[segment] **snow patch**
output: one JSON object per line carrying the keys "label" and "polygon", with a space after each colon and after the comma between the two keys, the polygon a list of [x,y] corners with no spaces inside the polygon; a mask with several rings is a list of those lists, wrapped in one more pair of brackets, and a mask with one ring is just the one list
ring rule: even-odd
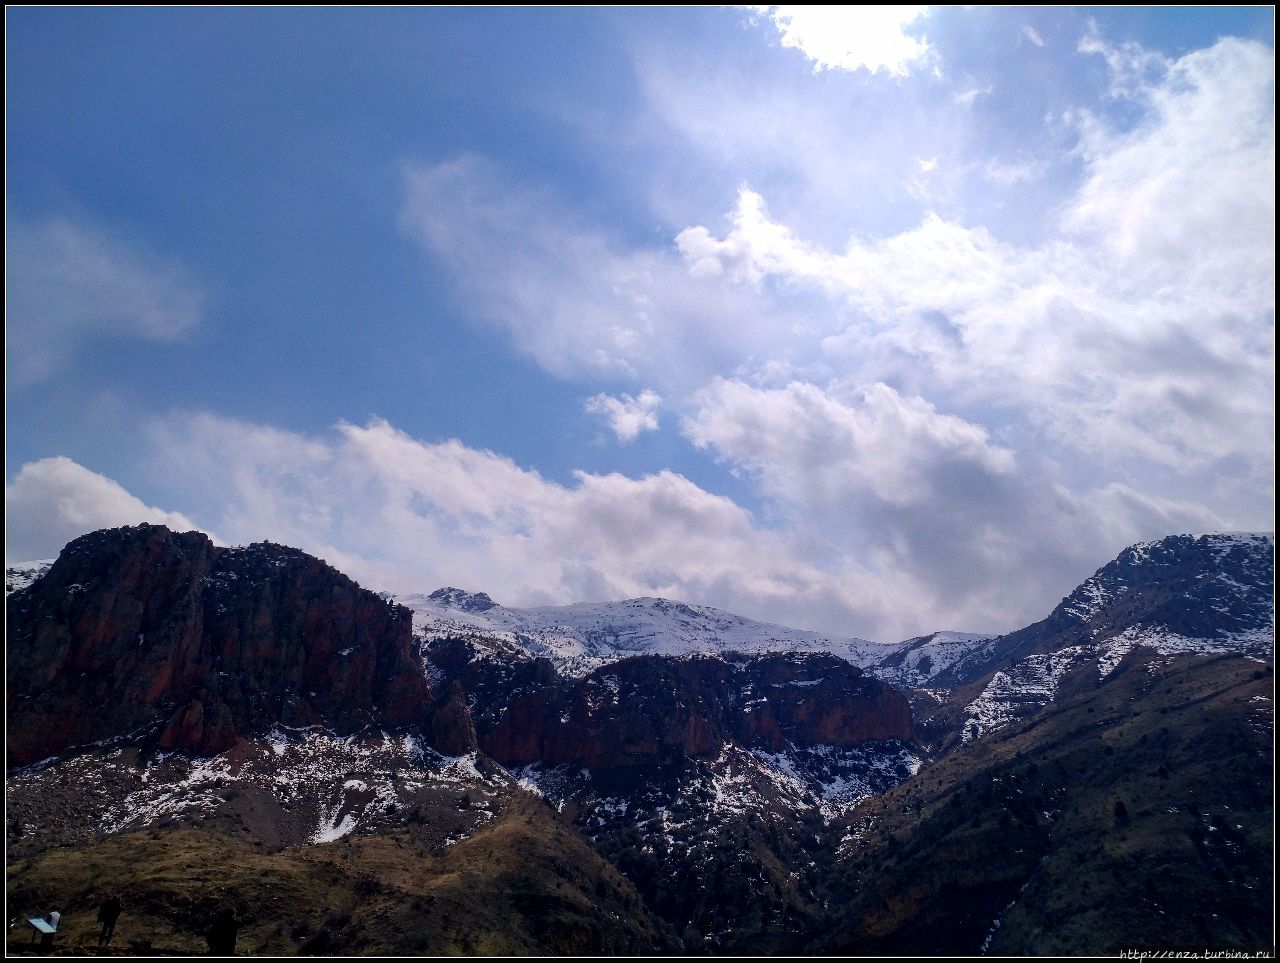
{"label": "snow patch", "polygon": [[328,815],[322,815],[318,828],[311,838],[312,842],[317,844],[332,842],[349,834],[356,828],[357,823],[354,815],[349,813],[343,816],[340,822],[336,822],[336,812]]}
{"label": "snow patch", "polygon": [[980,634],[943,631],[905,641],[897,646],[893,652],[872,668],[873,674],[893,684],[906,688],[920,688],[963,658],[983,649],[995,636]]}
{"label": "snow patch", "polygon": [[1030,656],[1001,671],[997,671],[979,696],[964,708],[968,716],[961,734],[962,743],[967,743],[1005,727],[1014,720],[1025,715],[1028,708],[1038,708],[1054,700],[1061,677],[1073,667],[1081,663],[1088,650],[1082,646],[1072,646],[1051,654]]}
{"label": "snow patch", "polygon": [[28,588],[36,581],[43,577],[53,565],[53,559],[18,562],[11,566],[6,566],[5,574],[6,586],[6,596],[14,592]]}

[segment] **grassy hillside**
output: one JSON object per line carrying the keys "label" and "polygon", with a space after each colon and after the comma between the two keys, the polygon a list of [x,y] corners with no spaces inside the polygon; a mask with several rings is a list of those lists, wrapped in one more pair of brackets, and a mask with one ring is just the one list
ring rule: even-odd
{"label": "grassy hillside", "polygon": [[1146,658],[1134,654],[1104,680],[1088,666],[1066,680],[1057,700],[1035,718],[957,750],[893,791],[869,801],[850,817],[833,887],[832,906],[842,906],[832,935],[816,946],[821,952],[970,953],[1017,954],[1113,954],[1124,948],[1258,948],[1273,945],[1273,681],[1271,667],[1238,656]]}
{"label": "grassy hillside", "polygon": [[[469,838],[440,850],[428,846],[412,824],[381,836],[351,836],[327,845],[292,847],[272,852],[241,837],[188,828],[128,833],[72,849],[57,849],[11,863],[7,871],[10,915],[59,908],[65,915],[58,943],[68,949],[97,943],[96,906],[111,892],[125,905],[114,943],[123,948],[132,940],[150,940],[158,951],[206,953],[204,933],[221,907],[234,907],[242,921],[237,950],[252,954],[345,953],[368,955],[654,953],[674,947],[669,930],[646,911],[634,889],[539,800],[522,794],[513,798],[498,818]],[[30,932],[23,924],[10,932],[10,949],[22,949]]]}

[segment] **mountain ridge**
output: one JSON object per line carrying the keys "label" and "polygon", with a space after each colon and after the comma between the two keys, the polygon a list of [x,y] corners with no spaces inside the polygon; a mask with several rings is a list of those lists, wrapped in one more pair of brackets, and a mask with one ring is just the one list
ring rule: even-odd
{"label": "mountain ridge", "polygon": [[[174,902],[209,907],[207,898],[154,871],[161,861],[222,848],[255,871],[229,874],[259,920],[281,913],[263,879],[344,907],[323,919],[304,904],[287,908],[288,927],[254,926],[257,951],[534,952],[1017,952],[1062,944],[1044,936],[1067,917],[1075,952],[1113,952],[1138,938],[1162,949],[1199,932],[1207,946],[1252,946],[1269,911],[1268,866],[1274,546],[1270,536],[1175,536],[1127,549],[1066,597],[1046,619],[1004,636],[940,632],[903,641],[865,670],[827,650],[773,652],[779,628],[671,600],[636,600],[545,610],[541,639],[485,594],[442,588],[427,608],[454,621],[421,633],[391,596],[371,594],[305,553],[264,542],[221,555],[161,528],[87,535],[6,603],[25,661],[58,683],[44,693],[21,681],[17,744],[47,739],[49,719],[96,713],[98,741],[80,742],[7,774],[11,903],[91,907],[108,851],[137,863],[123,896],[180,947],[193,947]],[[138,701],[150,723],[131,730],[102,694],[134,680],[108,671],[113,657],[124,665],[143,621],[147,645],[174,652],[177,662],[144,679],[165,696]],[[406,717],[375,710],[341,666],[353,660],[417,680]],[[394,633],[379,644],[351,637],[350,605],[396,615]],[[182,737],[192,697],[231,725],[214,742]],[[272,666],[312,658],[322,683],[304,707],[288,701],[294,675]],[[1178,907],[1182,892],[1195,893],[1197,921],[1164,932],[1158,913]],[[1127,861],[1128,849],[1187,870],[1147,872]],[[425,919],[388,934],[383,921],[404,918],[406,903]],[[427,912],[451,878],[443,920]],[[550,646],[556,625],[577,649]],[[324,896],[305,867],[323,865]],[[93,678],[76,667],[97,658]],[[729,648],[743,636],[757,651]],[[186,552],[155,551],[172,540]]]}
{"label": "mountain ridge", "polygon": [[749,619],[721,609],[657,597],[641,597],[605,602],[519,608],[501,606],[484,593],[472,593],[446,586],[431,593],[388,596],[413,611],[415,633],[426,640],[459,635],[477,635],[498,639],[525,652],[531,658],[548,658],[562,674],[579,677],[620,658],[641,654],[660,655],[714,654],[733,651],[745,654],[790,651],[830,652],[856,665],[872,664],[889,651],[890,646],[851,636],[837,636]]}
{"label": "mountain ridge", "polygon": [[[1207,637],[1170,599],[1134,624],[1131,604],[1117,616],[1108,616],[1105,607],[1132,588],[1116,575],[1125,568],[1135,571],[1169,553],[1170,544],[1200,546],[1201,556],[1228,556],[1242,548],[1255,566],[1244,587],[1223,569],[1207,585],[1224,590],[1208,597],[1201,586],[1192,586],[1201,597],[1197,605],[1222,608],[1242,588],[1268,593],[1266,574],[1274,570],[1274,535],[1262,532],[1211,532],[1194,535],[1172,535],[1129,545],[1064,598],[1045,619],[1011,633],[993,634],[940,630],[895,643],[883,643],[763,622],[713,607],[653,596],[552,606],[506,607],[484,592],[445,586],[428,593],[377,593],[389,603],[404,605],[412,614],[414,634],[424,642],[462,634],[488,640],[497,658],[548,658],[560,673],[578,678],[619,659],[641,654],[676,655],[804,651],[832,653],[905,689],[932,685],[955,689],[1028,655],[1044,654],[1078,644],[1094,646],[1109,642],[1112,662],[1135,645],[1148,644],[1169,651],[1249,651],[1265,654],[1275,623],[1252,617],[1233,634],[1218,623]],[[46,574],[53,562],[39,561],[6,567],[6,594],[29,586]],[[1124,622],[1118,630],[1106,620]]]}

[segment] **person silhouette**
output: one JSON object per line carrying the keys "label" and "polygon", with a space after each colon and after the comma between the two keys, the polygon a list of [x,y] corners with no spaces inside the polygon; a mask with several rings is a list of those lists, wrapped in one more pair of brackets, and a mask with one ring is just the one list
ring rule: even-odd
{"label": "person silhouette", "polygon": [[99,947],[108,945],[113,935],[116,923],[122,911],[121,901],[114,895],[109,897],[101,903],[98,913],[98,921],[102,924],[102,928],[99,939]]}
{"label": "person silhouette", "polygon": [[232,908],[223,908],[215,918],[209,928],[206,939],[209,946],[209,955],[228,956],[233,956],[239,923]]}

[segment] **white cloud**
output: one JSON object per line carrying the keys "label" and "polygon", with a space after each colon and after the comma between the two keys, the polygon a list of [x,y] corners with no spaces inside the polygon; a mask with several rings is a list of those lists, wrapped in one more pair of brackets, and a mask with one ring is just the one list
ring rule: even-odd
{"label": "white cloud", "polygon": [[970,88],[961,92],[956,93],[953,97],[953,102],[966,109],[971,109],[979,96],[988,96],[993,93],[995,89],[993,85],[985,85],[987,86]]}
{"label": "white cloud", "polygon": [[972,112],[957,110],[951,98],[954,86],[920,70],[905,80],[840,73],[813,78],[798,74],[790,57],[752,57],[749,64],[710,58],[656,44],[643,47],[634,55],[644,103],[623,139],[642,139],[652,147],[637,163],[644,165],[649,205],[664,222],[678,226],[705,222],[719,212],[726,187],[746,180],[763,192],[797,229],[831,238],[853,228],[867,234],[900,229],[909,210],[909,191],[919,157],[945,156],[955,170],[987,139],[987,125],[978,123]]}
{"label": "white cloud", "polygon": [[[939,412],[924,399],[904,397],[888,385],[874,384],[856,392],[853,400],[843,403],[811,384],[793,383],[781,389],[761,390],[738,381],[716,380],[696,398],[694,413],[685,421],[684,431],[698,447],[709,447],[760,474],[768,491],[784,501],[810,503],[818,517],[833,518],[831,511],[849,491],[890,504],[905,505],[944,496],[935,486],[943,463],[966,466],[980,476],[1002,476],[1014,471],[1013,453],[990,443],[985,429]],[[830,476],[831,467],[838,466],[838,477]]]}
{"label": "white cloud", "polygon": [[198,528],[187,516],[147,505],[109,478],[91,471],[68,458],[59,456],[35,461],[23,466],[12,483],[6,485],[6,561],[15,562],[56,556],[65,544],[76,537],[98,529],[143,523],[164,524],[177,531],[188,531]]}
{"label": "white cloud", "polygon": [[1101,35],[1095,20],[1089,19],[1088,30],[1078,44],[1077,49],[1080,53],[1101,55],[1107,60],[1110,76],[1110,97],[1128,98],[1137,94],[1166,75],[1171,62],[1157,51],[1151,50],[1134,41],[1125,42],[1118,45],[1109,44]]}
{"label": "white cloud", "polygon": [[[633,263],[602,236],[572,227],[563,211],[549,210],[552,202],[535,192],[510,189],[493,163],[473,155],[432,167],[406,166],[404,173],[405,199],[401,221],[408,234],[464,277],[486,316],[508,330],[517,346],[555,374],[584,369],[606,374],[634,373],[633,358],[641,352],[652,327],[644,299],[643,263]],[[590,331],[587,337],[573,338],[575,331]]]}
{"label": "white cloud", "polygon": [[[1273,52],[1259,44],[1226,38],[1210,48],[1193,52],[1172,63],[1159,59],[1155,68],[1147,54],[1109,47],[1098,40],[1083,48],[1104,55],[1126,94],[1148,109],[1143,121],[1130,129],[1115,129],[1088,113],[1080,115],[1080,152],[1087,164],[1088,177],[1066,214],[1064,226],[1071,236],[1103,245],[1107,254],[1120,259],[1123,270],[1156,277],[1182,276],[1181,288],[1194,288],[1199,296],[1240,298],[1250,311],[1266,310],[1274,297],[1274,175]],[[1158,80],[1144,79],[1154,70]]]}
{"label": "white cloud", "polygon": [[617,398],[604,393],[598,394],[587,400],[584,407],[587,412],[601,416],[622,443],[632,441],[642,432],[656,430],[659,426],[657,412],[662,400],[658,394],[650,390],[645,390],[635,397],[626,393]]}
{"label": "white cloud", "polygon": [[[984,429],[879,384],[844,398],[801,382],[770,390],[721,379],[700,394],[684,429],[695,442],[760,480],[788,524],[767,528],[740,506],[666,470],[640,478],[577,472],[573,484],[559,484],[494,453],[450,441],[421,442],[379,420],[315,438],[204,414],[174,415],[149,426],[149,466],[190,510],[234,544],[271,539],[310,551],[372,588],[411,593],[454,583],[489,592],[506,604],[530,605],[657,595],[715,605],[757,618],[890,641],[949,625],[998,630],[1028,621],[1126,541],[1170,531],[1212,528],[1219,522],[1210,512],[1113,485],[1082,498],[1019,473],[1011,453],[992,442]],[[148,507],[117,484],[62,457],[26,465],[8,488],[9,559],[50,555],[67,540],[99,527],[150,521],[186,531],[196,527],[187,516]]]}
{"label": "white cloud", "polygon": [[1022,31],[1025,37],[1036,47],[1045,47],[1045,42],[1039,32],[1029,25],[1024,25]]}
{"label": "white cloud", "polygon": [[163,342],[179,339],[200,322],[204,293],[190,272],[175,262],[151,256],[93,226],[59,217],[32,223],[7,221],[6,259],[7,263],[6,323],[11,375],[22,384],[40,381],[64,366],[84,339],[96,336],[129,337]]}
{"label": "white cloud", "polygon": [[906,32],[927,14],[928,8],[921,6],[776,6],[754,8],[759,12],[768,16],[779,32],[783,46],[797,48],[813,63],[815,72],[836,69],[851,71],[864,69],[872,73],[882,71],[895,76],[906,76],[912,69],[927,63],[933,49],[925,38],[918,38]]}
{"label": "white cloud", "polygon": [[918,162],[920,173],[928,173],[932,171],[936,168],[939,158],[936,156],[929,159],[920,158]]}
{"label": "white cloud", "polygon": [[[1113,53],[1116,95],[1137,97],[1147,113],[1119,128],[1087,113],[1076,117],[1083,176],[1079,190],[1061,209],[1056,236],[1039,246],[1009,245],[982,228],[931,214],[915,229],[878,239],[854,236],[841,251],[807,240],[768,212],[762,196],[744,187],[722,237],[698,225],[681,232],[676,241],[692,275],[721,277],[756,291],[807,289],[830,299],[822,351],[831,365],[828,383],[769,390],[716,380],[684,422],[690,438],[750,475],[796,527],[822,533],[834,552],[874,551],[873,570],[894,598],[913,585],[925,610],[981,618],[981,612],[1030,615],[1025,600],[1037,597],[1046,609],[1089,563],[1098,564],[1128,540],[1199,527],[1272,527],[1274,354],[1274,209],[1270,51],[1260,45],[1226,40],[1174,62],[1154,81],[1151,62],[1139,49]],[[967,411],[973,431],[999,425],[1000,444],[971,436],[972,451],[1006,451],[1012,461],[1006,473],[963,458],[921,429],[940,408]]]}
{"label": "white cloud", "polygon": [[481,157],[467,156],[432,167],[405,166],[402,226],[429,255],[452,268],[476,314],[509,337],[517,349],[555,375],[632,379],[660,372],[667,383],[700,382],[705,371],[735,365],[743,352],[765,351],[773,341],[772,326],[791,312],[784,306],[764,317],[757,296],[713,277],[691,279],[675,251],[630,249],[603,234],[575,224],[564,205],[548,194],[514,186],[497,166]]}

